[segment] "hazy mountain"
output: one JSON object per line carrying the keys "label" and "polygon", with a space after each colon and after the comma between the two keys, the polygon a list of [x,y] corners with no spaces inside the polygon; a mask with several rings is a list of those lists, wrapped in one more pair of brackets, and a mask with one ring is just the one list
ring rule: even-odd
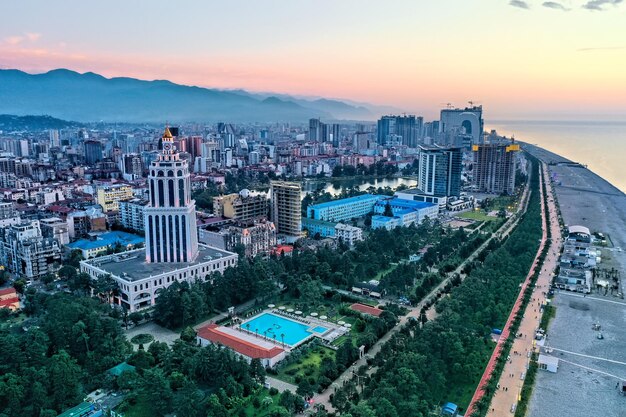
{"label": "hazy mountain", "polygon": [[326,121],[337,119],[370,120],[378,117],[365,106],[349,104],[338,100],[317,99],[309,100],[286,95],[254,94],[242,90],[228,91],[181,85],[164,80],[148,81],[122,77],[109,79],[91,72],[81,74],[67,69],[56,69],[43,74],[30,74],[17,70],[0,70],[0,114],[5,113],[16,115],[48,115],[59,118],[84,122],[93,121],[118,122],[178,122],[193,121],[204,122],[231,121],[235,122],[248,121],[270,122],[275,121],[305,121],[313,117],[319,117]]}
{"label": "hazy mountain", "polygon": [[62,120],[48,116],[18,116],[14,115],[0,114],[0,132],[29,131],[56,129],[62,129],[72,127],[82,126],[80,123]]}

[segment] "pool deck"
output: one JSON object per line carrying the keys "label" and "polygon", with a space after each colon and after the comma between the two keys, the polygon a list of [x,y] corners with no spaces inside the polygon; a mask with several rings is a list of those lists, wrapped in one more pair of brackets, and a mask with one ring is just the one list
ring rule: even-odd
{"label": "pool deck", "polygon": [[[314,337],[318,337],[328,344],[348,332],[349,329],[330,322],[326,321],[310,316],[304,317],[288,313],[275,309],[267,309],[257,315],[247,320],[235,328],[229,328],[240,336],[245,335],[251,343],[261,344],[258,342],[263,342],[274,346],[278,346],[288,351],[293,349]],[[288,320],[306,326],[308,335],[294,343],[290,344],[268,337],[246,329],[244,325],[266,314],[273,315],[278,317],[284,320]],[[325,332],[318,332],[314,330],[319,327],[325,328]]]}

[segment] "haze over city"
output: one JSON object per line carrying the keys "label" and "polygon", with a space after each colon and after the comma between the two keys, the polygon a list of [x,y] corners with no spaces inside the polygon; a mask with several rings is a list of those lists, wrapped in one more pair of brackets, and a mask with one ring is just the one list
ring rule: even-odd
{"label": "haze over city", "polygon": [[626,408],[626,312],[624,273],[626,266],[626,5],[623,0],[365,0],[133,1],[22,0],[2,3],[0,33],[0,417],[624,417]]}
{"label": "haze over city", "polygon": [[40,1],[6,2],[1,6],[3,16],[11,16],[0,28],[0,66],[35,73],[61,68],[100,73],[106,77],[127,76],[148,79],[167,79],[174,82],[223,89],[237,89],[345,99],[393,106],[401,110],[435,117],[437,108],[448,102],[463,106],[469,99],[490,107],[492,119],[613,119],[626,114],[626,30],[626,7],[620,0],[573,0],[558,2],[487,0],[473,1],[449,0],[445,1],[396,1],[392,4],[368,1],[169,2],[165,1],[99,2],[93,4],[78,1],[56,2]]}

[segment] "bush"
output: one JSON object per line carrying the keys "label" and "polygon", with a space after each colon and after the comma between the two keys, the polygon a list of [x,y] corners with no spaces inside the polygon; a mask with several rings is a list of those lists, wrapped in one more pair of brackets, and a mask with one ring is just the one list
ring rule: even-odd
{"label": "bush", "polygon": [[278,390],[277,388],[273,387],[269,389],[269,393],[272,397],[273,396],[277,395],[279,391]]}
{"label": "bush", "polygon": [[155,339],[152,335],[148,334],[142,334],[144,333],[134,336],[130,341],[134,344],[139,344],[137,345],[146,344],[151,342]]}

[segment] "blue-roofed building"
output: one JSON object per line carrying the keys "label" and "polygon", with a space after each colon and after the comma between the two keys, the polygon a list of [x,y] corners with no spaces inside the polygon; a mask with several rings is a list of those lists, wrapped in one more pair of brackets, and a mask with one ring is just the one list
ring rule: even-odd
{"label": "blue-roofed building", "polygon": [[448,402],[442,407],[442,411],[441,415],[446,416],[457,416],[458,414],[458,407],[456,404]]}
{"label": "blue-roofed building", "polygon": [[391,227],[394,223],[383,222],[380,218],[376,223],[377,227],[372,220],[372,228],[385,227],[390,231],[393,227],[402,226],[408,226],[414,223],[420,224],[426,217],[433,218],[437,218],[439,211],[439,207],[435,204],[424,202],[407,200],[395,198],[383,200],[377,202],[374,207],[374,212],[379,215],[383,215],[388,205],[390,206],[393,217],[399,219],[399,225]]}
{"label": "blue-roofed building", "polygon": [[308,236],[315,236],[318,232],[321,237],[328,237],[340,239],[345,243],[351,246],[357,242],[363,240],[363,236],[361,228],[341,223],[337,223],[320,220],[306,218],[302,218],[302,229],[308,231]]}
{"label": "blue-roofed building", "polygon": [[307,217],[312,219],[321,220],[332,222],[340,222],[364,216],[372,211],[376,203],[384,197],[379,195],[366,194],[357,196],[318,204],[308,206],[307,211]]}
{"label": "blue-roofed building", "polygon": [[96,235],[91,239],[81,239],[65,246],[71,251],[76,250],[81,250],[84,259],[92,258],[104,253],[110,248],[115,247],[118,243],[127,250],[138,247],[138,245],[144,244],[144,238],[137,235],[121,231],[111,231],[100,235]]}
{"label": "blue-roofed building", "polygon": [[58,415],[57,417],[98,417],[103,416],[103,412],[101,409],[97,409],[93,403],[88,402],[84,402]]}
{"label": "blue-roofed building", "polygon": [[337,223],[307,218],[302,218],[302,230],[308,231],[308,236],[315,236],[318,232],[321,237],[335,237],[335,228]]}
{"label": "blue-roofed building", "polygon": [[401,221],[399,217],[390,217],[379,215],[374,215],[371,220],[372,220],[371,226],[373,230],[374,229],[384,228],[388,230],[391,230],[397,227],[401,226]]}

